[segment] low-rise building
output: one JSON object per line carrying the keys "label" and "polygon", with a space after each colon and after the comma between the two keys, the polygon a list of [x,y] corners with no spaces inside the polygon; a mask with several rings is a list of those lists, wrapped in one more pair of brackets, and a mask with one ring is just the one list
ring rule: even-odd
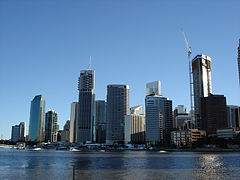
{"label": "low-rise building", "polygon": [[224,129],[218,129],[216,132],[216,134],[218,138],[231,139],[236,138],[237,136],[240,132],[240,128],[228,128]]}
{"label": "low-rise building", "polygon": [[188,129],[186,130],[182,130],[172,131],[171,134],[171,140],[172,144],[173,144],[179,147],[184,146],[191,146],[193,143],[198,141],[202,139],[206,136],[206,132],[204,130],[192,129]]}

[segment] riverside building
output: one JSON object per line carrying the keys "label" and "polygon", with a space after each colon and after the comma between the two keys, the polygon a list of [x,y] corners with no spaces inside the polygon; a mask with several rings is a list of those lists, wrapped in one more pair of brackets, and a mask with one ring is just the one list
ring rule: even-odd
{"label": "riverside building", "polygon": [[147,95],[145,99],[146,117],[146,142],[149,144],[155,144],[153,145],[160,144],[164,144],[169,143],[170,139],[170,132],[173,126],[172,123],[172,101],[165,97],[158,95],[153,94],[151,95]]}
{"label": "riverside building", "polygon": [[94,138],[93,136],[94,120],[94,103],[95,99],[94,88],[94,83],[95,73],[94,71],[89,69],[90,70],[84,70],[80,72],[80,75],[78,83],[79,96],[78,113],[78,120],[77,127],[78,125],[77,132],[77,142],[80,143],[89,142],[93,142]]}
{"label": "riverside building", "polygon": [[72,143],[77,143],[77,129],[78,113],[78,102],[73,102],[71,105],[70,120],[70,134],[69,141]]}
{"label": "riverside building", "polygon": [[130,108],[131,115],[125,115],[125,143],[140,144],[144,144],[145,142],[145,135],[146,127],[145,120],[145,116],[143,113],[143,106],[142,105],[138,106],[137,106]]}
{"label": "riverside building", "polygon": [[192,61],[192,67],[193,81],[194,101],[194,108],[195,124],[196,128],[199,128],[199,124],[201,120],[201,98],[204,97],[208,97],[211,92],[212,94],[212,89],[211,70],[211,59],[210,57],[203,54],[193,57],[195,58]]}
{"label": "riverside building", "polygon": [[107,122],[106,143],[110,144],[115,143],[123,143],[124,141],[124,121],[125,115],[129,115],[129,86],[127,85],[123,85],[113,84],[107,86],[107,107],[106,114]]}
{"label": "riverside building", "polygon": [[58,117],[57,112],[53,111],[55,110],[50,110],[46,113],[45,118],[45,142],[57,142],[57,135],[59,128],[59,126],[57,122],[58,121]]}
{"label": "riverside building", "polygon": [[95,101],[95,105],[94,122],[94,141],[97,143],[105,143],[106,141],[106,125],[107,127],[106,118],[106,101],[104,100],[97,100],[99,101]]}
{"label": "riverside building", "polygon": [[45,110],[45,101],[42,95],[38,95],[34,97],[34,98],[31,102],[30,117],[29,128],[29,132],[28,141],[41,142],[45,141],[44,140],[44,128]]}

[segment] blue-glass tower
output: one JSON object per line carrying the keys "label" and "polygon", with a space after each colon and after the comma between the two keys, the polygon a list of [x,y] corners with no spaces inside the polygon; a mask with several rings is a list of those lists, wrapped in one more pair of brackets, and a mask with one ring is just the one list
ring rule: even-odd
{"label": "blue-glass tower", "polygon": [[37,95],[39,96],[35,96],[33,100],[31,102],[30,116],[29,129],[29,135],[28,140],[31,141],[40,142],[44,141],[44,130],[45,104],[45,100],[44,100],[42,95]]}

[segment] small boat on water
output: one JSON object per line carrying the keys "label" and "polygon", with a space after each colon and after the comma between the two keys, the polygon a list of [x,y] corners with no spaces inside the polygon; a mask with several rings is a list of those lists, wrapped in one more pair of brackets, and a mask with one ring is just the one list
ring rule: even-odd
{"label": "small boat on water", "polygon": [[41,149],[43,148],[35,147],[37,148],[33,148],[32,150],[37,151],[43,150]]}
{"label": "small boat on water", "polygon": [[74,152],[76,152],[81,151],[79,149],[72,147],[71,146],[69,151]]}
{"label": "small boat on water", "polygon": [[167,153],[167,151],[163,150],[158,151],[161,153]]}

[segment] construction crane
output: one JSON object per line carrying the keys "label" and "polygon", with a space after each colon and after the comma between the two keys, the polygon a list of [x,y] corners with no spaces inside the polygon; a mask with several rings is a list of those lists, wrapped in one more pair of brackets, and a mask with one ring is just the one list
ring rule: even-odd
{"label": "construction crane", "polygon": [[189,45],[187,40],[183,29],[181,29],[182,33],[186,46],[188,54],[189,70],[189,74],[190,90],[190,104],[191,112],[190,110],[191,118],[191,125],[192,127],[190,128],[194,128],[194,125],[196,125],[195,122],[194,113],[193,98],[193,93],[192,88],[193,90],[192,85],[193,87],[192,77],[191,62],[191,52],[192,54],[191,47]]}

